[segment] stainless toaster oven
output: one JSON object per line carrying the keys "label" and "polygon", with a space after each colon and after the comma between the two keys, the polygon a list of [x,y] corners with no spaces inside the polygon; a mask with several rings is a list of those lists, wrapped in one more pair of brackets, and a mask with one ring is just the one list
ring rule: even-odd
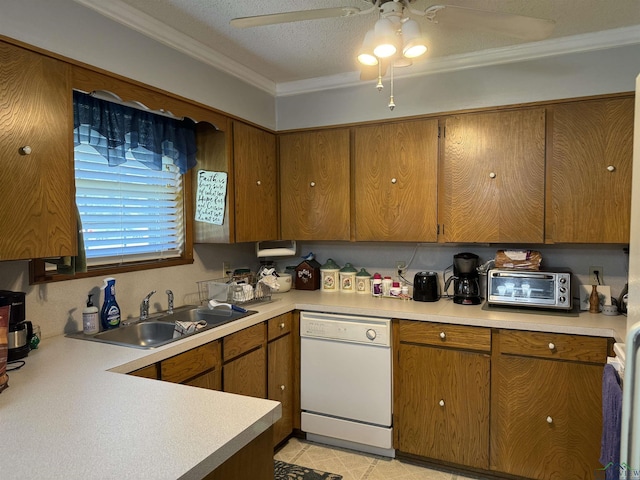
{"label": "stainless toaster oven", "polygon": [[523,306],[570,310],[572,306],[572,287],[571,274],[568,270],[542,271],[532,271],[501,269],[493,269],[488,271],[487,282],[487,300],[489,304],[500,305]]}

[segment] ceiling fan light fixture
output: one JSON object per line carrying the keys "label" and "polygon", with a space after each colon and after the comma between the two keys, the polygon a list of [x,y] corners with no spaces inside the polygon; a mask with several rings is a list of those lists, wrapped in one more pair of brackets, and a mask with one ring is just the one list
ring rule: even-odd
{"label": "ceiling fan light fixture", "polygon": [[357,55],[357,59],[361,64],[369,66],[374,66],[379,63],[378,59],[374,53],[373,49],[375,36],[375,33],[373,29],[370,29],[366,34],[362,45]]}
{"label": "ceiling fan light fixture", "polygon": [[418,23],[412,19],[407,19],[402,26],[403,47],[402,52],[404,57],[409,58],[416,58],[426,53],[427,49],[426,41],[422,35]]}
{"label": "ceiling fan light fixture", "polygon": [[398,42],[398,36],[396,32],[396,27],[390,19],[386,18],[381,18],[376,23],[374,29],[374,41],[375,45],[373,51],[378,58],[386,58],[394,55],[398,50],[397,44]]}

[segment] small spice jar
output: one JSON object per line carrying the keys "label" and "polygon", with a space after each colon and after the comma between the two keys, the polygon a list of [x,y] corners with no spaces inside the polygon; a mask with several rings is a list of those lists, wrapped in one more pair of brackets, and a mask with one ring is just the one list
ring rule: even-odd
{"label": "small spice jar", "polygon": [[351,263],[346,263],[344,267],[339,271],[340,287],[340,291],[346,293],[355,293],[355,279],[357,271]]}
{"label": "small spice jar", "polygon": [[329,258],[325,264],[320,267],[321,279],[321,291],[326,292],[334,292],[339,291],[339,275],[340,267],[335,263],[333,259]]}
{"label": "small spice jar", "polygon": [[371,294],[371,275],[362,267],[360,271],[356,275],[356,292],[359,294]]}

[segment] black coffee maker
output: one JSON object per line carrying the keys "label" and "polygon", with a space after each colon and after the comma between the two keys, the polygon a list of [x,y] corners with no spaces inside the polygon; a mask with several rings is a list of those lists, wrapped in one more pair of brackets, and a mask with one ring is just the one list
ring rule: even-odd
{"label": "black coffee maker", "polygon": [[453,299],[454,303],[465,305],[477,305],[481,303],[480,289],[479,284],[479,275],[477,269],[479,262],[479,257],[472,253],[465,252],[454,255],[453,268],[453,275],[446,280],[444,289],[446,292],[453,280],[454,292]]}
{"label": "black coffee maker", "polygon": [[0,290],[0,307],[10,305],[8,336],[8,344],[7,361],[17,360],[26,357],[30,350],[30,342],[33,335],[33,329],[31,321],[25,321],[25,293],[5,290]]}

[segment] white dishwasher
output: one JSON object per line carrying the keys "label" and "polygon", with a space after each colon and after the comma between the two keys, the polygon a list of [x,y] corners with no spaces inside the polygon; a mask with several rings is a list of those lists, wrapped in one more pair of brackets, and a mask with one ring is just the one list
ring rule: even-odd
{"label": "white dishwasher", "polygon": [[395,456],[392,440],[392,372],[391,339],[391,319],[309,312],[302,312],[300,316],[301,356],[301,428],[310,440],[354,449],[391,457]]}

